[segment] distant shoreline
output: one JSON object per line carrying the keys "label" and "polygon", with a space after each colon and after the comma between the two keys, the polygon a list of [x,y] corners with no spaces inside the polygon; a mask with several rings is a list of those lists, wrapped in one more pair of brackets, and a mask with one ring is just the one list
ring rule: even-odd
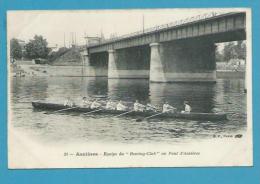
{"label": "distant shoreline", "polygon": [[[21,72],[27,76],[74,76],[81,77],[82,69],[83,69],[82,66],[79,65],[75,66],[65,66],[59,65],[61,66],[43,65],[38,65],[32,64],[34,65],[18,65],[20,66],[19,69],[14,70],[13,72],[15,73],[19,71],[23,71]],[[220,79],[244,79],[245,77],[245,71],[222,70],[217,70],[216,73],[216,77]]]}
{"label": "distant shoreline", "polygon": [[216,77],[222,79],[222,78],[225,79],[245,79],[245,71],[239,71],[223,70],[219,71],[221,70],[217,71],[216,72]]}

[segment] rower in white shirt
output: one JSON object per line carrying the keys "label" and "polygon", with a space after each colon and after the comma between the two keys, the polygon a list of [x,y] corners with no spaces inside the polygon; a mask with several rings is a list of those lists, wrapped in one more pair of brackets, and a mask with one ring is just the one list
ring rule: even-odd
{"label": "rower in white shirt", "polygon": [[89,108],[91,106],[92,102],[91,101],[86,98],[88,97],[83,97],[82,100],[82,107],[86,107]]}
{"label": "rower in white shirt", "polygon": [[144,112],[145,110],[145,105],[139,103],[137,99],[134,104],[134,111]]}
{"label": "rower in white shirt", "polygon": [[101,104],[95,99],[92,103],[90,107],[91,109],[95,109],[101,107]]}
{"label": "rower in white shirt", "polygon": [[74,104],[70,97],[69,97],[65,100],[64,105],[65,106],[67,106],[72,107]]}
{"label": "rower in white shirt", "polygon": [[116,110],[116,106],[115,105],[112,101],[112,100],[109,99],[106,105],[106,109],[111,110]]}
{"label": "rower in white shirt", "polygon": [[146,105],[146,111],[158,112],[156,111],[158,111],[157,107],[149,103]]}
{"label": "rower in white shirt", "polygon": [[176,109],[176,108],[168,104],[168,102],[166,101],[163,106],[163,111],[161,112],[166,113],[170,112],[168,113],[174,113]]}
{"label": "rower in white shirt", "polygon": [[188,103],[188,101],[184,101],[184,111],[181,111],[181,113],[190,113],[191,111],[191,107]]}
{"label": "rower in white shirt", "polygon": [[121,100],[120,100],[116,107],[117,110],[120,111],[126,111],[127,110],[127,106],[124,105]]}

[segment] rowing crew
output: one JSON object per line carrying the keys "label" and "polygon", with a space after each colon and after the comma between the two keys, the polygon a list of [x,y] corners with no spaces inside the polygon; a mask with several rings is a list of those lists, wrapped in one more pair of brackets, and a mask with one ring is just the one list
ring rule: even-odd
{"label": "rowing crew", "polygon": [[[149,103],[146,105],[141,104],[138,100],[136,100],[133,106],[133,111],[140,112],[150,111],[157,112],[159,111],[158,107],[155,106]],[[121,100],[117,103],[116,103],[109,99],[106,104],[105,109],[110,110],[126,111],[130,109],[125,105],[123,103]],[[82,107],[85,107],[93,109],[101,108],[102,104],[95,99],[96,100],[92,101],[89,100],[85,97],[83,97],[82,102]],[[163,105],[162,112],[164,113],[168,112],[172,113],[176,112],[177,109],[174,107],[168,104],[167,100]],[[184,110],[180,112],[183,113],[189,113],[191,112],[191,108],[187,101],[184,101]],[[71,107],[75,105],[70,98],[69,98],[65,101],[64,106],[69,106]]]}

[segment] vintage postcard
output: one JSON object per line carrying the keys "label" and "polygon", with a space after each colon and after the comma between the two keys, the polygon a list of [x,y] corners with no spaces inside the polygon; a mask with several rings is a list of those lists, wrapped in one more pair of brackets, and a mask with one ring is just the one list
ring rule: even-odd
{"label": "vintage postcard", "polygon": [[252,111],[252,86],[251,67],[252,63],[251,8],[228,8],[186,9],[139,9],[105,10],[81,10],[7,11],[8,83],[8,165],[10,169],[35,168],[110,168],[133,167],[162,167],[253,166]]}

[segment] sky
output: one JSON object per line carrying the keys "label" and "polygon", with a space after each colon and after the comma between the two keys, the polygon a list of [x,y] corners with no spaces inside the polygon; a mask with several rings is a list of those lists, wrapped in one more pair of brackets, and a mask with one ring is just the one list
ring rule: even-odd
{"label": "sky", "polygon": [[218,12],[220,13],[234,11],[229,9],[138,9],[128,10],[84,10],[62,11],[58,10],[42,11],[8,11],[7,18],[7,27],[8,39],[17,38],[26,41],[26,42],[33,38],[34,35],[41,35],[46,38],[50,46],[58,45],[58,47],[64,46],[64,39],[65,41],[65,46],[69,46],[71,38],[71,34],[75,34],[77,44],[81,45],[85,44],[84,36],[100,36],[101,32],[102,32],[106,39],[112,34],[122,35],[141,30],[143,29],[143,16],[144,18],[144,27],[148,28],[164,24],[207,13],[214,12]]}

